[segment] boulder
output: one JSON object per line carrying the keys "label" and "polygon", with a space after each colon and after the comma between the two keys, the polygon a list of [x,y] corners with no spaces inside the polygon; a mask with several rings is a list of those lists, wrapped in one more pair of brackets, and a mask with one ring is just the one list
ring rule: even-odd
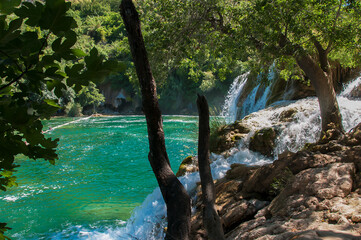
{"label": "boulder", "polygon": [[357,86],[356,86],[351,90],[350,95],[351,98],[361,98],[361,84]]}
{"label": "boulder", "polygon": [[335,197],[345,197],[352,192],[353,180],[353,176],[355,172],[355,167],[353,163],[334,163],[321,168],[312,168],[299,172],[294,178],[276,198],[272,202],[270,205],[270,210],[273,215],[287,216],[290,213],[294,212],[295,210],[300,211],[307,208],[308,209],[313,210],[317,209],[319,199],[320,200],[327,199],[331,199]]}
{"label": "boulder", "polygon": [[250,131],[250,129],[240,121],[236,121],[235,123],[228,125],[224,125],[213,131],[211,131],[210,138],[210,151],[218,154],[230,149],[231,148],[235,146],[239,140],[247,136],[247,135]]}
{"label": "boulder", "polygon": [[249,146],[249,149],[253,151],[259,152],[264,155],[270,157],[272,157],[274,152],[275,144],[276,136],[277,138],[276,131],[272,128],[264,128],[262,129],[257,131],[251,138]]}
{"label": "boulder", "polygon": [[187,172],[194,172],[198,171],[198,162],[197,158],[192,156],[189,156],[185,158],[180,165],[180,166],[176,174],[176,177],[184,176]]}
{"label": "boulder", "polygon": [[297,112],[297,109],[293,108],[289,108],[291,109],[288,109],[280,113],[279,117],[279,121],[284,122],[290,122],[292,121],[294,116]]}

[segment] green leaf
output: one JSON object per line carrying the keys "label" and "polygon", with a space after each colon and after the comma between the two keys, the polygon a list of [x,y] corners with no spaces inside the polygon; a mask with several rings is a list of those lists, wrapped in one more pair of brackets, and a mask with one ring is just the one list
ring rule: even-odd
{"label": "green leaf", "polygon": [[14,8],[18,6],[21,2],[21,0],[1,0],[0,3],[0,14],[9,14],[13,12]]}
{"label": "green leaf", "polygon": [[60,37],[56,39],[52,44],[52,50],[55,52],[57,52],[61,50],[61,47],[62,37]]}
{"label": "green leaf", "polygon": [[20,28],[22,24],[23,20],[24,19],[18,18],[14,20],[9,23],[9,26],[8,31],[11,31],[12,32]]}
{"label": "green leaf", "polygon": [[61,108],[60,107],[55,101],[56,100],[47,99],[43,100],[49,105],[57,108]]}
{"label": "green leaf", "polygon": [[25,23],[30,26],[34,27],[37,26],[42,16],[42,13],[44,9],[44,5],[41,3],[37,1],[36,0],[35,4],[28,2],[23,2],[22,6],[14,11],[15,14],[20,17],[25,19],[26,17],[27,19]]}
{"label": "green leaf", "polygon": [[63,43],[61,47],[63,48],[61,49],[68,49],[72,47],[76,42],[77,40],[77,36],[75,32],[73,31],[69,31],[67,32],[66,32],[65,36],[66,40]]}
{"label": "green leaf", "polygon": [[71,49],[72,54],[77,57],[85,57],[87,54],[83,51],[80,49]]}

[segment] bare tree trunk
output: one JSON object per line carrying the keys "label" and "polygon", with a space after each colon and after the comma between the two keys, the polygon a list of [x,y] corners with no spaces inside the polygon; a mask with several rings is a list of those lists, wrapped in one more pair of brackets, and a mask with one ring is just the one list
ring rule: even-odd
{"label": "bare tree trunk", "polygon": [[209,121],[209,110],[207,101],[205,97],[198,95],[197,104],[199,115],[199,129],[198,152],[198,160],[199,170],[201,181],[202,194],[203,208],[203,222],[205,227],[208,234],[208,239],[213,240],[223,240],[225,239],[220,218],[216,210],[215,205],[215,189],[213,179],[211,173],[209,158],[209,138],[210,134]]}
{"label": "bare tree trunk", "polygon": [[318,99],[320,107],[321,116],[322,124],[322,128],[321,139],[325,137],[328,139],[333,139],[338,137],[344,132],[342,124],[342,120],[337,100],[335,91],[333,85],[332,74],[323,71],[323,69],[319,66],[317,62],[313,60],[310,56],[306,55],[306,56],[299,57],[296,59],[298,64],[302,70],[306,73],[315,89]]}
{"label": "bare tree trunk", "polygon": [[150,152],[148,158],[159,185],[161,191],[167,207],[168,228],[165,239],[185,240],[189,239],[191,210],[190,205],[190,198],[183,186],[176,177],[172,171],[166,150],[164,136],[161,113],[159,108],[156,90],[156,85],[151,70],[141,31],[139,16],[131,0],[122,0],[120,7],[120,11],[128,34],[128,38],[137,74],[141,87],[143,111],[146,117]]}

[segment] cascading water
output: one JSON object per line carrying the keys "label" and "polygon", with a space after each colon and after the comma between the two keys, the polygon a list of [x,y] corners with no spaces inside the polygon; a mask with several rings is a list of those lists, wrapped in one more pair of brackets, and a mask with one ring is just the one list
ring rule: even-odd
{"label": "cascading water", "polygon": [[[275,154],[275,159],[279,153],[287,150],[295,152],[304,146],[305,142],[315,142],[319,136],[321,126],[319,107],[317,98],[308,98],[296,101],[285,101],[276,103],[266,109],[253,113],[241,121],[252,128],[251,133],[236,147],[230,150],[230,157],[224,159],[224,156],[212,154],[213,163],[211,165],[213,178],[218,179],[224,177],[226,172],[233,163],[241,163],[249,165],[261,165],[272,162],[274,160],[257,153],[250,151],[247,147],[249,139],[256,130],[267,127],[273,127],[277,128],[279,132]],[[80,233],[78,238],[83,239],[148,239],[152,240],[164,238],[164,234],[163,230],[166,225],[166,207],[158,187],[153,193],[148,196],[141,206],[136,209],[131,217],[127,222],[125,226],[121,226],[104,231],[100,231],[95,229],[84,229],[80,227],[76,230]],[[346,132],[361,122],[361,100],[348,99],[347,86],[344,92],[338,96],[338,100],[343,120],[343,124]],[[179,179],[193,198],[195,195],[196,182],[200,181],[198,173],[189,173]],[[282,115],[287,111],[293,113],[292,120],[288,121],[282,120]],[[361,77],[355,80],[361,82]],[[234,91],[235,94],[239,92]]]}
{"label": "cascading water", "polygon": [[239,76],[233,81],[226,97],[225,102],[222,108],[221,116],[225,118],[226,122],[227,123],[231,123],[235,121],[237,117],[237,105],[240,95],[245,84],[246,84],[249,73],[250,72],[248,72],[244,74]]}
{"label": "cascading water", "polygon": [[256,96],[260,86],[262,85],[260,84],[258,85],[257,85],[247,97],[243,103],[243,104],[241,108],[241,112],[240,117],[242,118],[249,114],[260,110],[265,108],[270,91],[270,86],[267,86],[267,87],[263,92],[262,96],[260,98],[256,99]]}

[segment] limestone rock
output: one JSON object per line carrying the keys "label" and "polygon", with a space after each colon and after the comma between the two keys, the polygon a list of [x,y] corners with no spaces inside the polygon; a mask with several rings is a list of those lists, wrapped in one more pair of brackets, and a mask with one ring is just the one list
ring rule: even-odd
{"label": "limestone rock", "polygon": [[272,128],[265,128],[256,132],[252,138],[251,138],[249,146],[250,150],[254,151],[259,152],[262,154],[270,157],[273,156],[274,146],[275,148],[276,131]]}
{"label": "limestone rock", "polygon": [[236,121],[235,123],[228,125],[221,126],[210,134],[210,151],[216,153],[221,153],[235,146],[236,144],[240,139],[245,137],[250,131],[249,127],[248,127],[241,122],[240,121]]}
{"label": "limestone rock", "polygon": [[351,193],[353,180],[352,177],[355,171],[355,167],[353,163],[334,163],[322,168],[312,168],[302,171],[295,176],[292,182],[288,184],[284,190],[273,200],[270,206],[270,210],[273,215],[287,216],[290,212],[296,211],[300,212],[306,209],[316,210],[318,206],[318,199],[330,199],[336,197],[345,197]]}
{"label": "limestone rock", "polygon": [[197,158],[192,156],[188,156],[188,157],[184,159],[180,165],[180,166],[176,174],[177,177],[183,176],[188,172],[193,172],[198,171],[198,162]]}
{"label": "limestone rock", "polygon": [[292,108],[289,109],[284,111],[280,113],[279,118],[280,121],[283,122],[288,122],[292,121],[292,120],[294,116],[297,112],[297,109],[293,108]]}
{"label": "limestone rock", "polygon": [[351,98],[361,98],[361,84],[357,86],[356,86],[351,90],[350,95]]}

